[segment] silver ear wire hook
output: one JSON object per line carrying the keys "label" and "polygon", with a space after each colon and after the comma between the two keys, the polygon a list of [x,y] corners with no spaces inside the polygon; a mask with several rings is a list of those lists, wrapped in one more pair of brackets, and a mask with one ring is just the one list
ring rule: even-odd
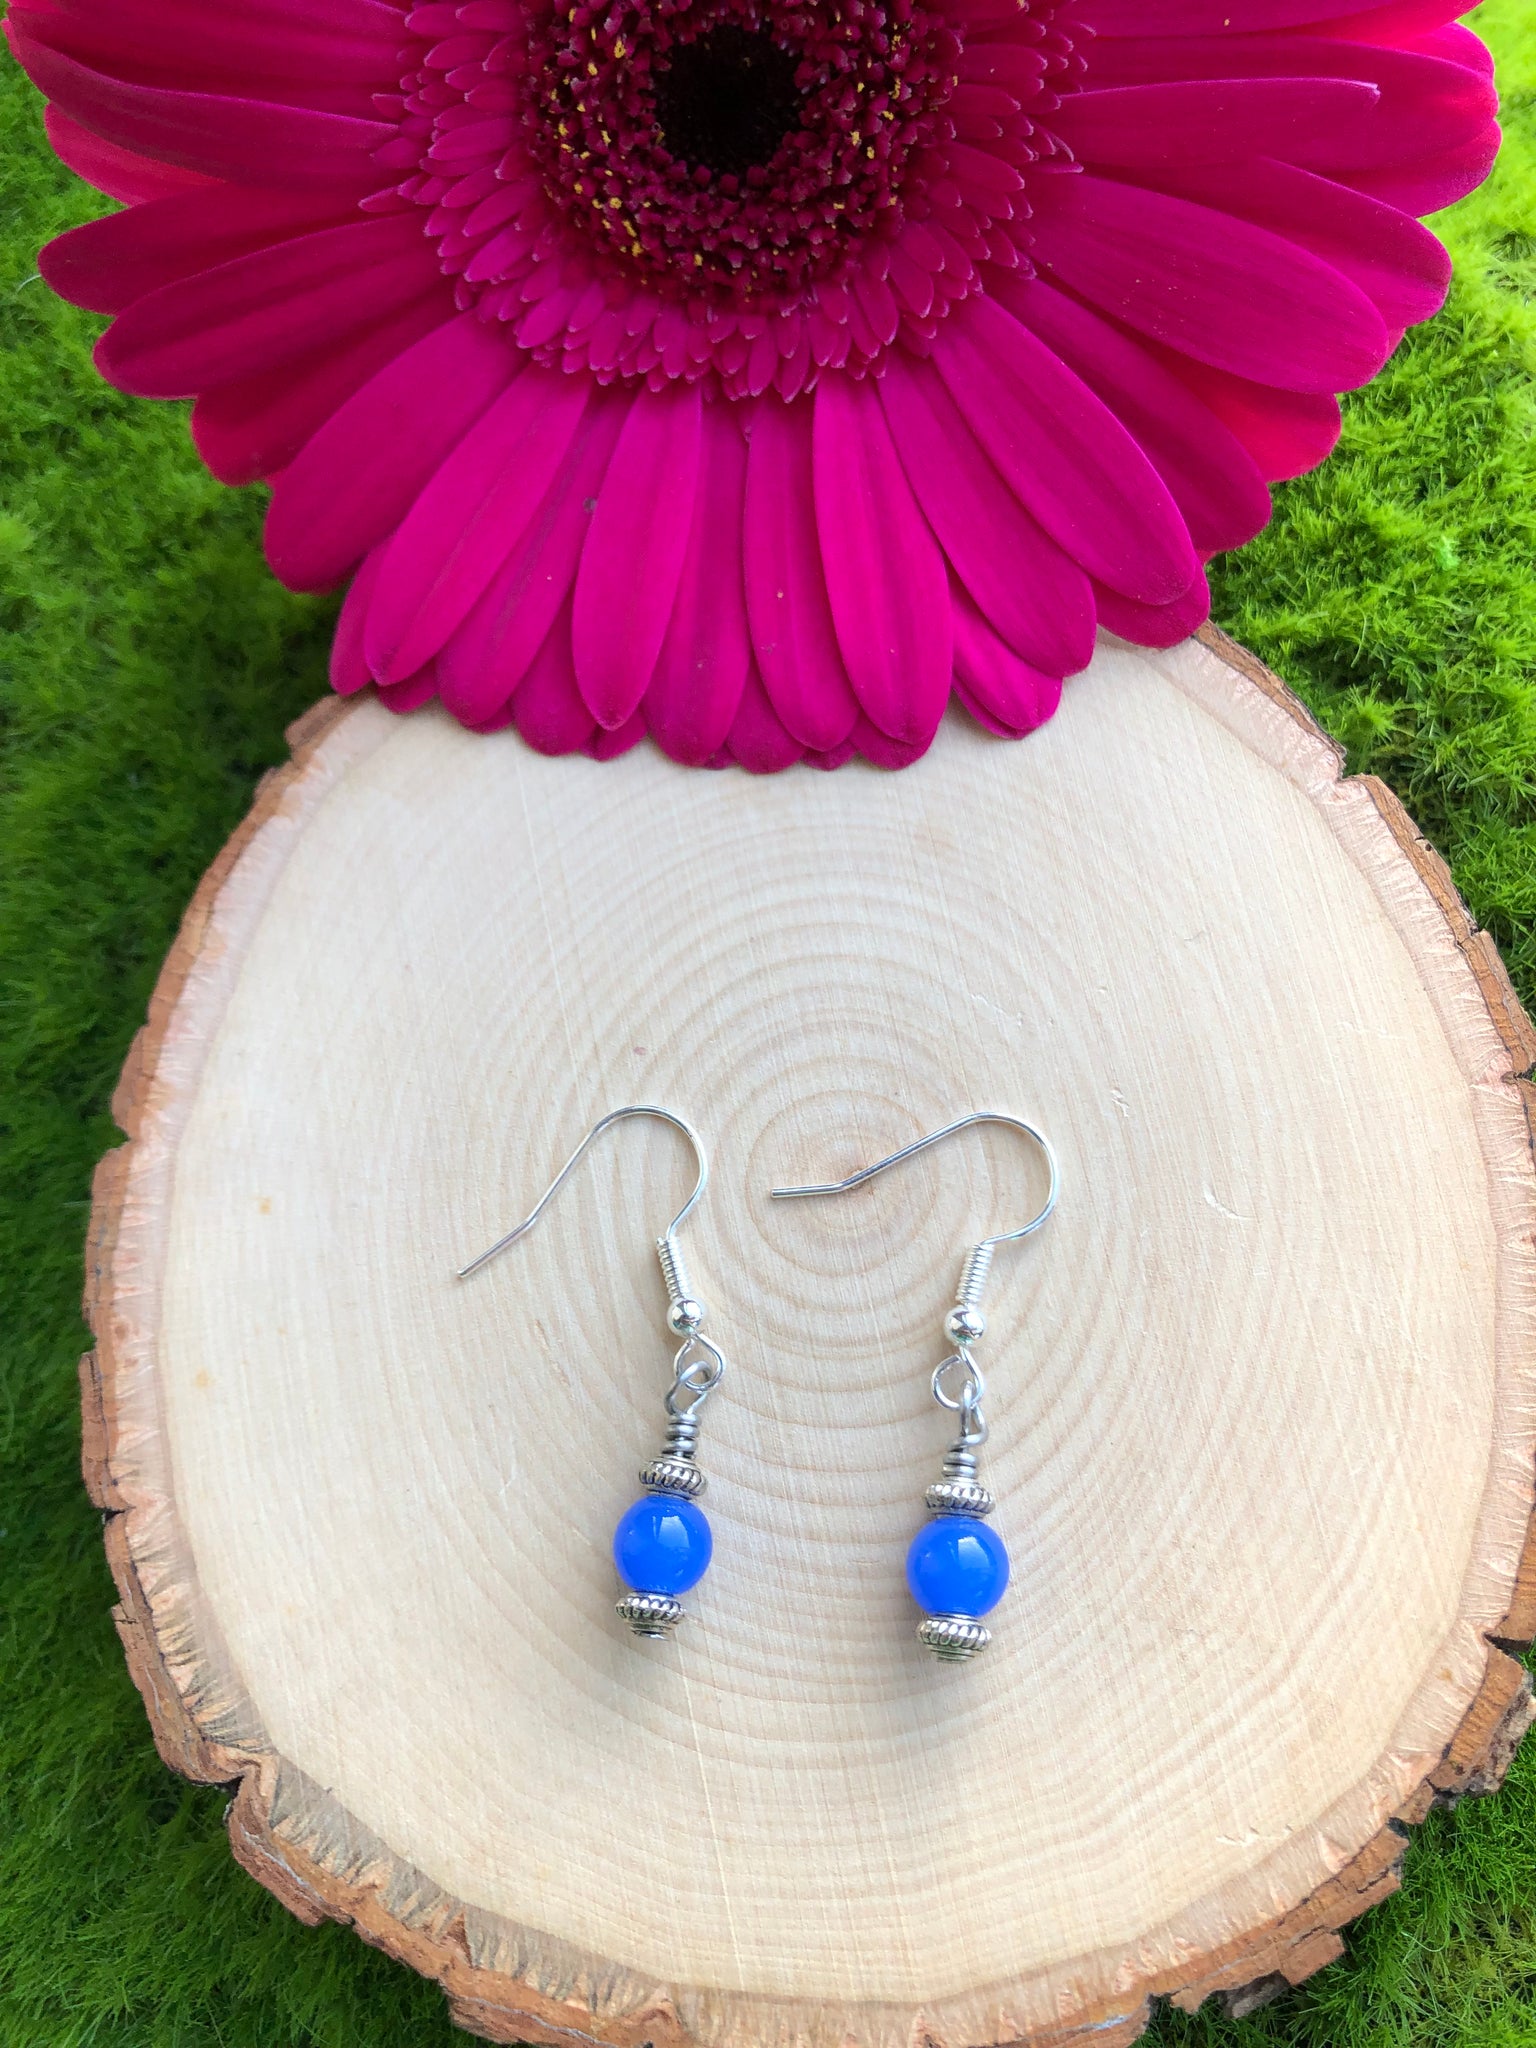
{"label": "silver ear wire hook", "polygon": [[[1030,1220],[1015,1230],[995,1233],[981,1240],[966,1256],[956,1294],[957,1309],[968,1311],[982,1326],[969,1333],[973,1341],[985,1328],[979,1305],[996,1246],[1021,1240],[1041,1228],[1056,1208],[1060,1182],[1058,1159],[1048,1139],[1034,1126],[1016,1116],[995,1112],[972,1112],[911,1143],[878,1162],[861,1169],[840,1182],[809,1186],[772,1188],[771,1198],[782,1199],[831,1195],[851,1191],[881,1173],[965,1129],[984,1124],[1003,1124],[1030,1138],[1040,1149],[1048,1166],[1049,1184],[1044,1203]],[[946,1322],[946,1333],[958,1342],[962,1333],[947,1326],[960,1318],[953,1315]]]}
{"label": "silver ear wire hook", "polygon": [[[656,1243],[670,1302],[669,1323],[675,1334],[683,1334],[682,1328],[672,1320],[686,1301],[698,1307],[689,1287],[675,1235],[704,1194],[708,1179],[708,1159],[702,1140],[687,1119],[654,1104],[620,1108],[602,1117],[578,1144],[527,1217],[458,1272],[457,1278],[465,1279],[532,1229],[591,1144],[610,1127],[632,1117],[650,1117],[663,1121],[683,1134],[693,1148],[699,1172],[692,1192]],[[702,1320],[703,1311],[699,1308],[694,1327]]]}
{"label": "silver ear wire hook", "polygon": [[676,1594],[695,1584],[708,1564],[711,1542],[707,1521],[694,1504],[707,1482],[695,1460],[700,1408],[724,1375],[726,1361],[718,1347],[701,1333],[706,1311],[691,1288],[676,1235],[703,1195],[708,1181],[708,1159],[701,1137],[684,1117],[656,1105],[634,1105],[612,1111],[596,1122],[562,1166],[529,1214],[457,1274],[463,1280],[532,1229],[594,1140],[625,1118],[648,1117],[667,1123],[688,1139],[698,1164],[695,1187],[655,1245],[668,1297],[667,1326],[682,1341],[673,1359],[673,1383],[666,1396],[667,1432],[663,1449],[639,1473],[646,1496],[628,1511],[615,1534],[615,1561],[628,1591],[616,1610],[638,1636],[665,1638],[684,1615]]}
{"label": "silver ear wire hook", "polygon": [[987,1330],[980,1304],[996,1246],[1029,1237],[1051,1217],[1058,1200],[1060,1177],[1055,1150],[1041,1131],[1021,1118],[1000,1112],[972,1112],[835,1183],[771,1189],[775,1200],[845,1193],[963,1129],[985,1124],[1002,1124],[1029,1138],[1041,1150],[1050,1174],[1045,1202],[1023,1226],[986,1236],[966,1253],[954,1302],[944,1319],[944,1335],[954,1347],[931,1373],[934,1401],[959,1417],[959,1429],[945,1457],[942,1477],[926,1489],[925,1499],[933,1520],[914,1540],[908,1561],[908,1583],[924,1614],[917,1637],[942,1660],[963,1661],[985,1648],[992,1636],[979,1618],[1000,1598],[1008,1579],[1007,1551],[996,1532],[979,1528],[996,1504],[991,1491],[978,1480],[976,1453],[989,1434],[981,1403],[986,1385],[971,1348]]}

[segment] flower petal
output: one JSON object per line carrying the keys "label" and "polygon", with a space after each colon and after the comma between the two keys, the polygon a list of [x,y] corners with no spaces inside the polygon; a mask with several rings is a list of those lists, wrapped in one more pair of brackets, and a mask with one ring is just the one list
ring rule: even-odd
{"label": "flower petal", "polygon": [[36,32],[37,10],[17,10],[14,46],[21,63],[36,86],[81,125],[126,150],[231,182],[289,189],[314,188],[366,191],[378,178],[370,154],[397,133],[386,123],[234,96],[137,85],[113,78],[49,47]]}
{"label": "flower petal", "polygon": [[833,772],[843,766],[857,754],[859,749],[854,735],[862,731],[874,731],[861,712],[850,735],[835,748],[823,750],[807,750],[801,757],[807,766],[822,772]]}
{"label": "flower petal", "polygon": [[799,740],[792,736],[780,720],[755,665],[750,667],[727,741],[730,754],[738,764],[753,774],[776,774],[800,759],[804,750]]}
{"label": "flower petal", "polygon": [[392,7],[355,0],[342,5],[310,6],[303,0],[275,0],[271,7],[251,5],[248,0],[221,0],[217,8],[198,0],[112,0],[111,7],[67,1],[60,7],[33,7],[25,2],[18,11],[28,32],[57,51],[129,83],[180,88],[192,80],[209,89],[246,98],[372,117],[372,94],[398,90],[402,23]]}
{"label": "flower petal", "polygon": [[96,362],[109,381],[138,396],[189,397],[206,386],[262,373],[399,311],[417,299],[441,296],[444,282],[417,222],[408,216],[391,215],[305,235],[234,259],[139,298],[117,319],[98,344]]}
{"label": "flower petal", "polygon": [[933,732],[921,739],[909,742],[896,739],[882,730],[862,713],[856,722],[850,741],[851,747],[873,766],[888,771],[897,771],[910,765],[928,751],[934,736]]}
{"label": "flower petal", "polygon": [[957,674],[955,685],[955,699],[975,722],[994,737],[1011,741],[1026,737],[1025,732],[1009,727],[990,713]]}
{"label": "flower petal", "polygon": [[1095,617],[1089,578],[1037,525],[996,471],[933,366],[894,353],[877,388],[903,465],[918,501],[953,569],[992,626],[1022,658],[1042,668],[1068,674],[1086,666],[1093,656]]}
{"label": "flower petal", "polygon": [[599,762],[613,759],[633,749],[646,738],[646,726],[643,713],[638,711],[620,727],[611,730],[596,725],[579,751]]}
{"label": "flower petal", "polygon": [[576,576],[572,642],[579,685],[599,724],[611,730],[626,724],[639,705],[656,665],[681,573],[690,530],[701,445],[701,396],[696,386],[674,384],[659,393],[642,388],[635,396],[601,489]]}
{"label": "flower petal", "polygon": [[630,404],[629,394],[620,389],[595,389],[560,467],[530,525],[462,625],[446,643],[437,660],[441,698],[454,715],[474,723],[508,699],[532,663],[554,619],[570,593],[596,502]]}
{"label": "flower petal", "polygon": [[571,649],[571,607],[568,601],[561,609],[512,699],[513,719],[523,739],[539,753],[559,756],[579,750],[595,732],[595,720],[579,689]]}
{"label": "flower petal", "polygon": [[342,695],[354,694],[370,684],[373,678],[363,652],[363,638],[368,608],[375,592],[385,550],[382,545],[370,552],[361,564],[340,610],[330,657],[330,680],[333,690]]}
{"label": "flower petal", "polygon": [[1464,142],[1437,155],[1408,164],[1349,173],[1349,182],[1363,192],[1405,212],[1418,215],[1434,213],[1466,196],[1486,179],[1500,148],[1501,129],[1492,121]]}
{"label": "flower petal", "polygon": [[1281,236],[1228,214],[1147,189],[1086,175],[1051,179],[1049,196],[1036,211],[1033,252],[1043,275],[1061,282],[1120,321],[1193,357],[1245,377],[1295,390],[1330,393],[1362,384],[1383,365],[1393,342],[1379,314],[1363,293],[1336,269]]}
{"label": "flower petal", "polygon": [[443,463],[402,522],[387,553],[379,590],[370,611],[365,644],[370,665],[381,683],[397,683],[435,655],[466,616],[533,521],[576,432],[591,389],[587,381],[535,366],[523,369]]}
{"label": "flower petal", "polygon": [[1299,394],[1259,384],[1193,361],[1171,350],[1157,349],[1160,359],[1228,428],[1247,449],[1264,481],[1274,482],[1305,474],[1324,460],[1338,440],[1342,420],[1337,400],[1327,394]]}
{"label": "flower petal", "polygon": [[293,589],[315,591],[333,588],[372,545],[392,531],[441,463],[514,376],[520,360],[503,335],[466,313],[431,333],[377,375],[336,412],[276,482],[266,525],[266,552],[274,572]]}
{"label": "flower petal", "polygon": [[673,610],[644,702],[649,729],[667,755],[688,765],[704,766],[727,741],[752,659],[741,554],[748,451],[732,406],[717,402],[703,407],[701,460],[690,536]]}
{"label": "flower petal", "polygon": [[192,410],[192,438],[203,461],[218,480],[235,487],[271,477],[291,463],[317,431],[368,380],[425,335],[439,329],[452,314],[451,292],[445,286],[441,294],[416,300],[399,313],[302,361],[254,378],[213,386],[201,393]]}
{"label": "flower petal", "polygon": [[1067,95],[1050,119],[1050,128],[1080,162],[1143,169],[1173,165],[1226,163],[1263,154],[1298,161],[1297,152],[1330,145],[1340,125],[1367,120],[1379,99],[1378,89],[1366,80],[1303,78],[1229,78],[1182,80],[1083,90]]}
{"label": "flower petal", "polygon": [[154,200],[84,224],[51,241],[39,256],[39,270],[51,289],[74,304],[114,315],[144,295],[294,236],[355,219],[355,203],[328,195],[262,191],[204,184],[174,196]]}
{"label": "flower petal", "polygon": [[[1449,18],[1455,9],[1447,3],[1441,10],[1447,17],[1442,25],[1429,32],[1412,38],[1419,52],[1462,64],[1487,80],[1494,79],[1495,67],[1491,50],[1466,26]],[[1375,35],[1364,39],[1376,41],[1400,41],[1404,38]]]}
{"label": "flower petal", "polygon": [[1319,21],[1314,33],[1348,40],[1379,44],[1399,44],[1411,42],[1428,35],[1468,10],[1462,0],[1387,0],[1387,4],[1368,8],[1364,11]]}
{"label": "flower petal", "polygon": [[1180,514],[1159,475],[1125,427],[1059,358],[990,297],[968,301],[943,323],[932,358],[970,427],[1021,502],[1051,537],[1090,574],[1146,602],[1168,602],[1189,586],[1200,567]]}
{"label": "flower petal", "polygon": [[843,664],[832,619],[816,526],[811,437],[811,401],[787,404],[769,394],[754,407],[751,416],[744,530],[744,565],[748,613],[760,682],[785,726],[800,745],[821,751],[840,745],[852,729],[859,710]]}
{"label": "flower petal", "polygon": [[1135,436],[1172,494],[1198,551],[1209,553],[1236,548],[1262,529],[1271,514],[1270,496],[1248,452],[1212,413],[1137,343],[1043,281],[1020,282],[1010,277],[997,282],[997,295],[1010,311],[1076,371]]}
{"label": "flower petal", "polygon": [[167,165],[119,147],[80,125],[54,103],[44,109],[44,128],[51,145],[65,165],[106,196],[134,206],[217,183],[202,174]]}
{"label": "flower petal", "polygon": [[966,693],[968,707],[996,730],[1015,736],[1038,727],[1054,715],[1061,697],[1062,679],[1022,661],[997,635],[963,591],[956,590],[953,622],[956,678]]}
{"label": "flower petal", "polygon": [[394,685],[376,685],[377,700],[395,715],[402,716],[419,709],[436,695],[435,665],[430,662],[413,674]]}
{"label": "flower petal", "polygon": [[871,382],[833,377],[822,380],[815,391],[813,433],[814,486],[818,531],[833,619],[847,672],[864,711],[892,740],[926,747],[941,718],[949,693],[952,659],[949,593],[943,558],[907,482]]}
{"label": "flower petal", "polygon": [[1449,255],[1435,237],[1407,213],[1353,188],[1284,163],[1257,158],[1250,162],[1213,169],[1196,166],[1160,172],[1154,182],[1162,189],[1267,227],[1304,247],[1352,280],[1373,302],[1389,328],[1399,329],[1431,317],[1443,302],[1452,272]]}
{"label": "flower petal", "polygon": [[1332,175],[1389,162],[1407,163],[1462,145],[1495,118],[1496,97],[1487,78],[1464,64],[1409,50],[1342,38],[1311,35],[1244,35],[1110,41],[1095,46],[1091,70],[1095,88],[1166,80],[1292,78],[1368,80],[1382,95],[1371,116],[1337,126],[1329,138],[1306,151],[1306,166]]}
{"label": "flower petal", "polygon": [[[1091,12],[1086,14],[1097,37],[1176,38],[1213,35],[1239,24],[1243,31],[1287,29],[1314,24],[1338,12],[1337,0],[1243,0],[1240,6],[1229,0],[1092,0]],[[1231,35],[1226,40],[1240,45],[1242,34]]]}
{"label": "flower petal", "polygon": [[[298,46],[305,55],[339,61],[341,41],[382,49],[392,63],[401,44],[404,8],[394,0],[221,0],[217,11],[207,9],[202,0],[113,0],[112,19],[132,21],[141,33],[171,29],[189,44],[199,38],[233,39],[234,57],[275,38]],[[95,20],[99,0],[56,0],[60,14]],[[212,54],[206,40],[197,45],[197,62],[208,62]],[[306,39],[321,39],[315,50],[304,50]]]}
{"label": "flower petal", "polygon": [[466,722],[466,729],[482,735],[487,735],[504,731],[515,724],[515,717],[512,703],[510,699],[483,721]]}
{"label": "flower petal", "polygon": [[1206,578],[1202,576],[1189,592],[1167,606],[1144,606],[1102,587],[1096,590],[1101,626],[1127,640],[1142,646],[1169,647],[1189,637],[1209,617],[1210,599]]}

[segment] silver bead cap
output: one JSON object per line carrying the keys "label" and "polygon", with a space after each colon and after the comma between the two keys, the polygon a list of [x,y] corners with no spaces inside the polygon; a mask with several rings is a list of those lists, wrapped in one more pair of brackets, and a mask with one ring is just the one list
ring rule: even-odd
{"label": "silver bead cap", "polygon": [[704,1492],[707,1484],[706,1474],[691,1460],[664,1454],[652,1460],[639,1470],[640,1483],[647,1491],[674,1495],[694,1500]]}
{"label": "silver bead cap", "polygon": [[627,1595],[616,1603],[616,1611],[637,1636],[653,1639],[663,1639],[669,1636],[683,1616],[682,1604],[668,1596],[635,1592]]}
{"label": "silver bead cap", "polygon": [[924,1494],[927,1508],[934,1514],[962,1515],[983,1518],[991,1514],[995,1506],[995,1498],[989,1489],[973,1479],[946,1478],[929,1486]]}
{"label": "silver bead cap", "polygon": [[937,1657],[944,1661],[965,1661],[985,1648],[991,1641],[991,1631],[973,1618],[955,1615],[934,1615],[925,1617],[917,1626],[917,1639]]}

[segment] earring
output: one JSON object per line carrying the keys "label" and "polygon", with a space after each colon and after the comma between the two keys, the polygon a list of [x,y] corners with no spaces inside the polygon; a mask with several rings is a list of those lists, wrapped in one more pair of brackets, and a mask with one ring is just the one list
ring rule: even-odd
{"label": "earring", "polygon": [[934,1370],[930,1381],[935,1401],[960,1417],[959,1430],[945,1457],[942,1476],[924,1495],[931,1518],[913,1539],[906,1560],[907,1585],[924,1616],[916,1631],[919,1640],[940,1659],[962,1662],[986,1647],[992,1635],[979,1619],[998,1605],[1009,1580],[1009,1558],[1003,1539],[985,1522],[995,1506],[994,1496],[977,1478],[977,1451],[989,1435],[981,1404],[986,1385],[971,1349],[987,1330],[980,1303],[996,1246],[1021,1240],[1039,1229],[1055,1210],[1059,1189],[1059,1167],[1051,1143],[1033,1126],[1009,1114],[978,1112],[966,1115],[837,1183],[770,1190],[776,1200],[838,1194],[861,1186],[880,1173],[960,1131],[986,1122],[1006,1125],[1029,1137],[1040,1149],[1050,1172],[1045,1203],[1022,1228],[989,1236],[966,1253],[954,1305],[944,1317],[944,1336],[954,1347]]}
{"label": "earring", "polygon": [[458,1274],[464,1279],[529,1231],[593,1141],[611,1126],[627,1118],[643,1116],[661,1119],[683,1134],[693,1147],[698,1169],[695,1187],[655,1246],[668,1296],[667,1329],[682,1340],[673,1360],[674,1378],[664,1403],[669,1420],[663,1451],[639,1471],[645,1493],[621,1516],[613,1540],[614,1562],[627,1592],[615,1610],[639,1637],[666,1638],[685,1612],[677,1596],[697,1585],[711,1561],[712,1535],[707,1518],[695,1502],[707,1483],[695,1460],[700,1408],[724,1375],[725,1361],[719,1349],[700,1332],[706,1312],[688,1282],[676,1234],[704,1193],[708,1177],[707,1155],[697,1132],[683,1117],[656,1106],[630,1106],[601,1117],[573,1152],[529,1215]]}

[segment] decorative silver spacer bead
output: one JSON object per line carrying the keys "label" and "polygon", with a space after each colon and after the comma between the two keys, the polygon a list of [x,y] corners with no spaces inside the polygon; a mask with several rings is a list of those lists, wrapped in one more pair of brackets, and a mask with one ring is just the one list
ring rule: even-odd
{"label": "decorative silver spacer bead", "polygon": [[950,1342],[959,1345],[977,1342],[984,1336],[987,1326],[986,1317],[979,1308],[961,1303],[950,1309],[945,1317],[944,1332]]}
{"label": "decorative silver spacer bead", "polygon": [[929,1486],[925,1493],[925,1501],[930,1512],[935,1514],[964,1515],[983,1518],[992,1513],[996,1501],[990,1490],[973,1479],[946,1478]]}
{"label": "decorative silver spacer bead", "polygon": [[692,1460],[664,1454],[652,1460],[639,1470],[641,1486],[650,1492],[672,1494],[694,1500],[705,1491],[707,1483],[706,1475]]}
{"label": "decorative silver spacer bead", "polygon": [[684,1337],[696,1334],[705,1320],[705,1309],[697,1299],[689,1296],[682,1296],[672,1301],[666,1313],[667,1326],[675,1336]]}
{"label": "decorative silver spacer bead", "polygon": [[636,1592],[632,1592],[616,1603],[616,1611],[638,1637],[663,1639],[669,1636],[683,1616],[684,1611],[680,1602],[668,1596]]}
{"label": "decorative silver spacer bead", "polygon": [[982,1650],[991,1642],[991,1631],[973,1618],[955,1615],[934,1615],[924,1617],[915,1630],[919,1641],[942,1661],[965,1661]]}

